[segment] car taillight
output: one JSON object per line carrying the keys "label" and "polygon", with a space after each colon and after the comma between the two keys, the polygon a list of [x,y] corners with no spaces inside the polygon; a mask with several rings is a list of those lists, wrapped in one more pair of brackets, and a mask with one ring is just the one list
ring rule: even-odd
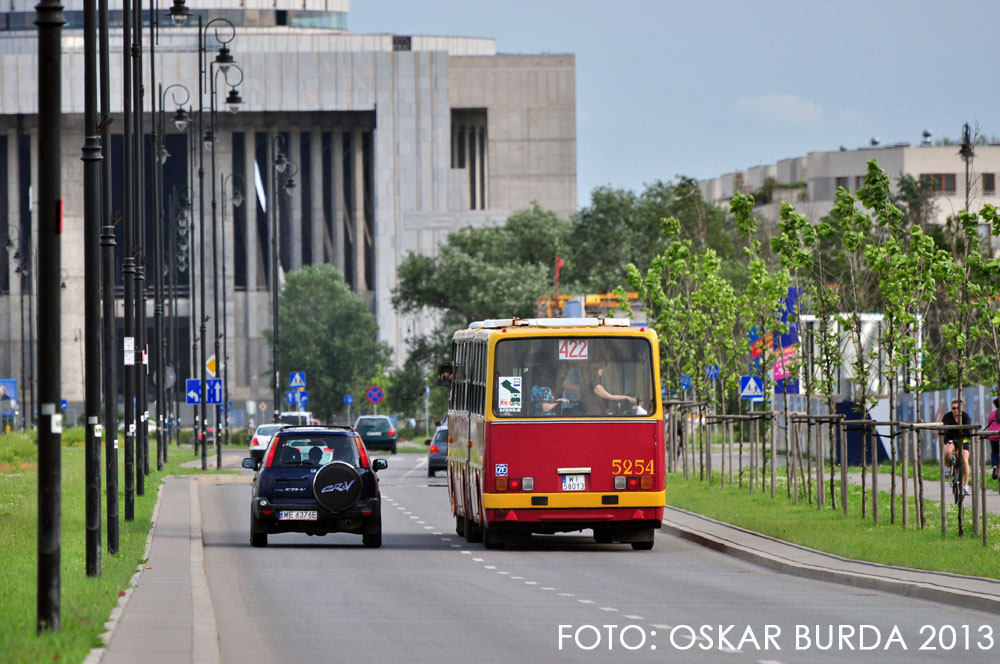
{"label": "car taillight", "polygon": [[370,468],[366,449],[360,436],[355,436],[356,444],[358,448],[361,463],[361,467],[366,468]]}
{"label": "car taillight", "polygon": [[257,437],[255,435],[252,439],[251,443],[251,447],[257,447],[259,446],[259,442]]}
{"label": "car taillight", "polygon": [[272,439],[272,443],[268,450],[266,459],[264,465],[265,468],[270,468],[277,448],[277,441]]}
{"label": "car taillight", "polygon": [[390,428],[387,435],[391,437],[392,437],[396,435],[396,431],[394,429]]}
{"label": "car taillight", "polygon": [[429,448],[429,452],[435,454],[441,453],[440,452],[438,446],[435,444],[431,444]]}

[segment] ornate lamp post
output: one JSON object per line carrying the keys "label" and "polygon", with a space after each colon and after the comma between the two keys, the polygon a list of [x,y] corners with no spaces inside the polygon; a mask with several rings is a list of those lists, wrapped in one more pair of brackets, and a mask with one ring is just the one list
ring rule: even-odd
{"label": "ornate lamp post", "polygon": [[272,138],[271,148],[274,156],[271,171],[270,205],[271,209],[271,263],[273,362],[273,417],[276,422],[280,411],[280,360],[279,303],[280,287],[278,279],[279,258],[278,253],[278,179],[291,166],[288,179],[284,185],[286,193],[290,195],[295,191],[294,175],[297,171],[297,166],[287,158],[281,149],[284,145],[284,138],[280,133]]}
{"label": "ornate lamp post", "polygon": [[[222,301],[223,311],[222,315],[223,325],[223,399],[227,406],[227,411],[225,431],[225,445],[229,444],[230,429],[228,377],[228,364],[229,358],[228,349],[227,312],[227,287],[225,267],[226,263],[223,259],[222,270],[222,286],[223,296]],[[221,187],[221,197],[223,201],[222,221],[221,226],[223,249],[225,245],[226,212],[227,206],[226,185],[229,180],[234,180],[232,194],[228,201],[234,208],[239,208],[244,200],[244,192],[246,188],[244,178],[238,174],[223,175]],[[242,187],[237,184],[242,182]]]}

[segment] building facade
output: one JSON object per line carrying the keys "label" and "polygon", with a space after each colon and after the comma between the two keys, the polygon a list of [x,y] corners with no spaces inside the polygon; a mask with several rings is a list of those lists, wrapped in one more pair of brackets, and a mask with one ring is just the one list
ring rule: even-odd
{"label": "building facade", "polygon": [[[270,228],[271,200],[275,198],[279,232],[279,264],[282,274],[315,263],[329,263],[341,270],[354,291],[367,301],[397,362],[404,360],[408,339],[432,329],[434,321],[396,315],[390,301],[398,264],[411,252],[434,254],[449,232],[469,225],[498,224],[533,201],[566,217],[576,209],[575,61],[573,55],[498,55],[493,39],[348,33],[348,0],[213,0],[211,8],[194,8],[186,26],[175,28],[162,10],[152,58],[147,14],[143,35],[147,190],[152,187],[153,160],[151,103],[155,101],[164,121],[163,205],[168,253],[168,291],[176,294],[178,358],[170,370],[178,380],[196,375],[190,335],[203,313],[199,290],[191,311],[190,289],[206,275],[208,335],[227,329],[229,386],[235,412],[247,401],[270,401],[270,347],[263,333],[271,328]],[[34,277],[32,184],[37,176],[37,50],[33,2],[12,0],[9,11],[0,14],[0,236],[7,239],[8,251],[0,253],[0,376],[31,378]],[[63,247],[63,394],[72,403],[83,399],[83,109],[82,0],[65,0],[67,24],[63,34],[63,189],[65,224]],[[114,215],[122,209],[122,56],[121,1],[111,0],[112,170]],[[209,64],[224,42],[240,68],[225,72]],[[146,203],[147,274],[152,274],[153,203]],[[210,171],[211,89],[215,90],[215,181]],[[225,113],[225,99],[234,88],[244,100],[237,114]],[[181,133],[170,120],[181,107],[194,118]],[[213,316],[216,282],[227,316]],[[279,174],[274,166],[279,152],[294,164]],[[212,244],[213,209],[222,241]],[[283,192],[289,176],[299,185],[290,197]],[[235,189],[244,195],[239,207],[229,199]],[[184,239],[184,218],[195,220]],[[150,60],[155,64],[156,85],[150,80]],[[122,234],[118,228],[118,259],[122,258]],[[210,259],[200,262],[202,241]],[[152,301],[145,312],[152,330]],[[119,318],[123,316],[119,275]]]}
{"label": "building facade", "polygon": [[781,202],[787,201],[794,204],[800,212],[816,221],[829,213],[834,204],[837,187],[843,187],[855,191],[862,186],[869,160],[874,158],[888,175],[895,191],[899,176],[905,174],[917,178],[924,176],[931,178],[935,186],[934,209],[939,224],[966,207],[966,183],[970,209],[978,209],[985,203],[1000,204],[996,180],[1000,172],[1000,145],[976,145],[967,180],[965,159],[959,154],[959,146],[910,145],[902,143],[884,146],[874,145],[851,150],[809,152],[806,156],[784,159],[774,164],[760,165],[699,182],[704,200],[720,205],[727,205],[735,193],[768,193],[770,201],[759,205],[757,210],[760,215],[771,220],[779,219]]}

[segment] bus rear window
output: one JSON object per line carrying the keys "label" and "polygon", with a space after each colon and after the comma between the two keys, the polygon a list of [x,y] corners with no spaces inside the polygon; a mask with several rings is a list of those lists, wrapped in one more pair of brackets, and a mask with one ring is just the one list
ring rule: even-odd
{"label": "bus rear window", "polygon": [[632,417],[648,415],[656,410],[651,346],[646,339],[633,337],[567,337],[556,337],[506,339],[496,344],[493,380],[493,413],[499,417],[521,418],[568,417]]}

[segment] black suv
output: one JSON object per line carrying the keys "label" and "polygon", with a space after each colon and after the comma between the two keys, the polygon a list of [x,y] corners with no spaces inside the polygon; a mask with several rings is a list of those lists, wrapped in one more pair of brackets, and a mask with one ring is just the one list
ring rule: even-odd
{"label": "black suv", "polygon": [[342,532],[361,534],[364,547],[380,548],[382,540],[379,482],[375,472],[388,466],[384,459],[370,460],[359,435],[350,428],[326,427],[286,427],[275,434],[261,460],[244,457],[242,467],[257,471],[253,483],[250,514],[250,542],[253,547],[266,547],[268,533],[298,532],[314,535]]}

